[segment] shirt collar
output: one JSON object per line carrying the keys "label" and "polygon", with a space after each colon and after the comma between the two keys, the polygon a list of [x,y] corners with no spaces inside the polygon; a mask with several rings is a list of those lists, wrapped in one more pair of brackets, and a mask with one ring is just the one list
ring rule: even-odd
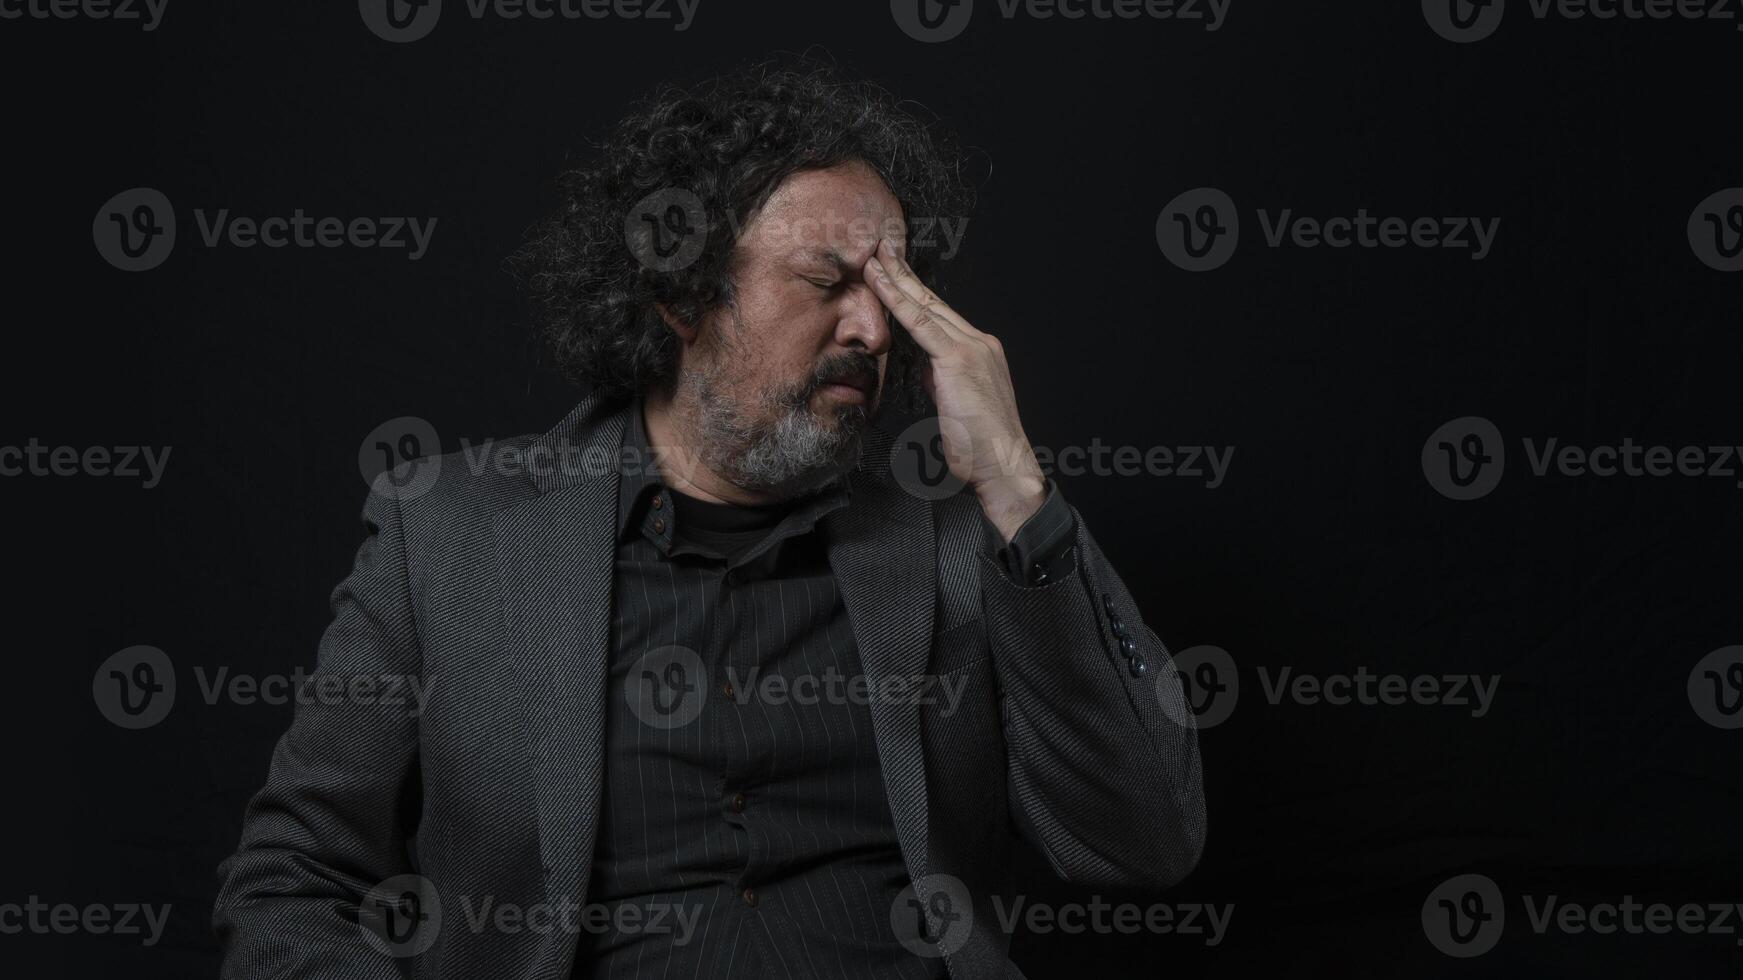
{"label": "shirt collar", "polygon": [[616,529],[617,541],[622,542],[635,528],[632,522],[642,510],[647,500],[666,491],[649,446],[643,419],[643,401],[638,397],[631,404],[618,459],[619,473],[618,511]]}

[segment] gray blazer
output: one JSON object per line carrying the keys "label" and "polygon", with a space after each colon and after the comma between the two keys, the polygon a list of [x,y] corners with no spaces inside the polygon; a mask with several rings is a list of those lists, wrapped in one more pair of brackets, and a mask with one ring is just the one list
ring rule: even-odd
{"label": "gray blazer", "polygon": [[[353,699],[304,698],[274,754],[265,786],[247,807],[238,850],[222,864],[213,922],[225,947],[224,977],[351,977],[568,978],[578,943],[571,930],[475,928],[461,909],[449,908],[432,946],[415,956],[393,957],[368,944],[357,921],[365,894],[386,878],[416,872],[437,892],[529,908],[585,901],[600,804],[617,479],[614,462],[626,417],[623,404],[589,397],[548,434],[502,442],[484,468],[457,452],[420,466],[409,493],[378,481],[362,512],[368,536],[330,602],[334,618],[321,639],[317,675],[417,677],[428,693],[422,713]],[[874,430],[852,476],[853,501],[821,524],[871,689],[888,676],[948,675],[963,688],[955,709],[874,698],[870,712],[903,858],[923,897],[938,889],[972,901],[973,914],[931,923],[953,979],[1017,977],[991,898],[1009,892],[1008,859],[1014,836],[1037,848],[1061,878],[1091,886],[1164,889],[1195,867],[1206,832],[1197,737],[1170,657],[1076,513],[1075,569],[1043,586],[1017,585],[986,553],[978,501],[966,494],[933,503],[906,492],[889,476],[890,435]],[[1136,676],[1115,623],[1147,670]]]}

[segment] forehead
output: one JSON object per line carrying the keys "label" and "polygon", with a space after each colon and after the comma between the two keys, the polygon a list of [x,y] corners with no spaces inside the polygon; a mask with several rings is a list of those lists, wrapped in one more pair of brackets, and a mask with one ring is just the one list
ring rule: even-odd
{"label": "forehead", "polygon": [[868,165],[852,161],[826,169],[801,171],[786,177],[746,228],[742,237],[746,244],[775,257],[833,251],[863,260],[869,257],[880,236],[900,240],[906,235],[901,206],[881,179]]}

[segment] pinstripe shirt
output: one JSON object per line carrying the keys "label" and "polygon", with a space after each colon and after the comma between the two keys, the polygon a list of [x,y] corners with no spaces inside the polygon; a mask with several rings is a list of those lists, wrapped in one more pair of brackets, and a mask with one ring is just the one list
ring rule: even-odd
{"label": "pinstripe shirt", "polygon": [[[816,523],[852,500],[845,480],[797,501],[766,507],[729,507],[687,498],[665,486],[653,465],[639,403],[630,409],[621,456],[604,782],[588,904],[598,913],[576,959],[578,975],[597,977],[754,977],[928,978],[945,976],[942,960],[922,958],[903,945],[891,920],[901,891],[909,883],[882,779],[859,653]],[[1067,557],[1074,530],[1069,509],[1051,485],[1047,502],[1000,554],[1009,572],[1031,580]],[[988,522],[988,548],[1000,540]]]}

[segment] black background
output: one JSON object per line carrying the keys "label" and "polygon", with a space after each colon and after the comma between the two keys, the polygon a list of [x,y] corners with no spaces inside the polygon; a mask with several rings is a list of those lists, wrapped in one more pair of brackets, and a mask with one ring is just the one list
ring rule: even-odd
{"label": "black background", "polygon": [[[1743,442],[1737,398],[1740,277],[1701,265],[1683,230],[1696,203],[1743,180],[1736,102],[1743,41],[1733,22],[1535,20],[1518,0],[1493,38],[1462,46],[1434,35],[1416,3],[1235,3],[1219,32],[1177,21],[1003,19],[987,0],[958,39],[923,45],[898,30],[887,3],[702,2],[689,31],[639,20],[473,21],[455,0],[429,38],[395,46],[368,32],[354,4],[171,3],[157,31],[107,21],[0,20],[7,178],[4,444],[173,446],[161,486],[118,478],[4,477],[11,642],[0,719],[11,795],[1,901],[174,903],[164,940],[151,949],[123,936],[0,935],[0,960],[57,975],[206,976],[218,966],[207,922],[216,876],[290,707],[201,702],[194,667],[266,674],[312,665],[329,593],[361,540],[358,444],[378,423],[406,414],[430,421],[444,447],[548,428],[574,401],[528,334],[525,306],[499,262],[556,200],[553,176],[656,80],[698,78],[759,55],[815,48],[934,111],[974,150],[981,198],[944,285],[960,313],[1005,340],[1027,430],[1038,445],[1236,446],[1224,486],[1182,477],[1059,477],[1169,647],[1221,646],[1240,664],[1242,697],[1230,720],[1201,733],[1212,833],[1199,871],[1161,900],[1235,904],[1227,937],[1018,935],[1014,956],[1031,976],[1150,975],[1251,967],[1358,976],[1737,974],[1739,935],[1534,935],[1518,896],[1706,903],[1743,901],[1742,732],[1704,724],[1684,692],[1697,659],[1743,638],[1737,480],[1533,477],[1519,440],[1707,446]],[[1360,206],[1377,215],[1501,217],[1494,251],[1265,248],[1255,209],[1348,217]],[[284,215],[437,217],[429,255],[372,249],[204,248],[191,212]],[[1500,674],[1494,709],[1267,703],[1256,672]],[[167,721],[137,733],[110,725],[92,704],[91,674],[110,653],[141,643],[173,658],[183,692]],[[1227,267],[1197,275],[1173,267],[1156,246],[1155,219],[1178,192],[1219,186],[1242,208],[1243,244]],[[1463,871],[1490,875],[1508,896],[1506,935],[1485,957],[1454,960],[1429,945],[1419,915],[1430,889]],[[155,187],[175,204],[181,235],[168,262],[143,274],[112,269],[92,246],[91,216],[116,192]],[[1508,439],[1508,475],[1480,501],[1447,500],[1426,481],[1418,457],[1431,431],[1466,414],[1490,418]],[[1063,902],[1086,894],[1036,881],[1030,895]]]}

